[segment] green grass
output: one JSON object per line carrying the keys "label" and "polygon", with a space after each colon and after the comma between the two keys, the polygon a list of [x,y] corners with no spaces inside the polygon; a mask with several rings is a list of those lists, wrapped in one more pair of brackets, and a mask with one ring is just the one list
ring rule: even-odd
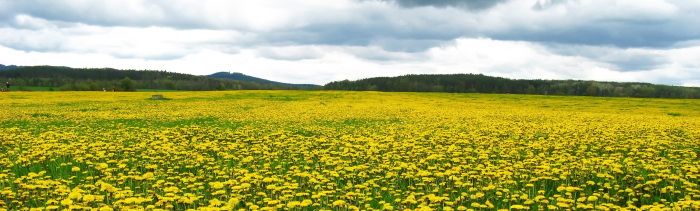
{"label": "green grass", "polygon": [[160,101],[164,101],[171,100],[173,99],[162,97],[164,98],[155,99],[151,98],[147,98],[146,100]]}
{"label": "green grass", "polygon": [[[42,87],[28,86],[24,86],[23,89],[25,90],[21,90],[19,86],[11,86],[10,89],[10,91],[41,91],[42,89],[45,91],[50,91],[48,90],[52,87]],[[58,87],[53,87],[54,91],[58,91],[61,89]],[[3,87],[4,90],[7,87]]]}
{"label": "green grass", "polygon": [[[42,89],[45,91],[50,91],[48,90],[52,87],[44,87],[26,86],[22,88],[25,90],[20,90],[20,86],[16,86],[12,85],[10,91],[41,91]],[[157,89],[139,89],[136,91],[141,92],[177,92],[178,90]],[[60,87],[53,87],[54,91],[60,91]],[[112,91],[110,88],[108,91]]]}
{"label": "green grass", "polygon": [[176,92],[179,90],[175,90],[159,89],[137,89],[137,92]]}

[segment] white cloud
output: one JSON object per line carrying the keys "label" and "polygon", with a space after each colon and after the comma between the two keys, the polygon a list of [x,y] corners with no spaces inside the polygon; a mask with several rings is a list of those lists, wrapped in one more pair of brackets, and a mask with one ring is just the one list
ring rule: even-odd
{"label": "white cloud", "polygon": [[425,73],[475,73],[516,78],[585,79],[620,81],[638,81],[673,84],[693,84],[698,82],[700,29],[693,27],[700,19],[700,5],[697,1],[569,0],[512,0],[474,11],[449,5],[404,7],[385,1],[333,0],[286,1],[261,0],[257,1],[201,0],[170,1],[120,0],[93,1],[82,0],[28,0],[24,1],[0,1],[0,64],[33,65],[57,65],[77,67],[106,67],[140,69],[157,69],[196,74],[206,74],[218,71],[237,71],[260,77],[287,82],[321,84],[334,80]]}
{"label": "white cloud", "polygon": [[[668,64],[652,70],[623,72],[615,71],[616,65],[577,55],[562,55],[554,53],[546,46],[530,42],[516,41],[501,41],[483,38],[460,38],[452,45],[432,48],[426,52],[413,53],[387,52],[375,47],[329,46],[310,45],[293,47],[257,46],[242,49],[233,55],[216,50],[204,49],[190,52],[181,58],[170,60],[152,60],[135,57],[122,58],[99,53],[85,53],[23,52],[4,47],[0,49],[0,63],[23,65],[47,64],[76,67],[110,67],[126,69],[156,69],[195,74],[208,74],[220,71],[240,72],[251,75],[284,82],[323,84],[334,80],[353,79],[382,76],[395,76],[407,74],[430,74],[475,73],[513,78],[534,79],[574,79],[616,81],[634,81],[660,83],[692,84],[700,79],[698,70],[700,54],[700,47],[666,50],[653,50],[655,54],[664,55],[672,59]],[[370,53],[385,54],[389,57],[414,57],[422,59],[392,60],[380,62],[362,57]],[[615,54],[623,55],[629,52],[643,52],[645,49],[607,49]],[[269,58],[270,52],[286,58]]]}

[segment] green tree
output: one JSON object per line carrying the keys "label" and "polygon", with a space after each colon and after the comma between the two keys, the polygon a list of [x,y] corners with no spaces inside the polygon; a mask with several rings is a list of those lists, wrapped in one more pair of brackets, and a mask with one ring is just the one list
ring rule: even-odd
{"label": "green tree", "polygon": [[128,91],[132,92],[136,91],[134,84],[134,81],[129,78],[130,77],[126,77],[120,81],[120,89],[121,87],[123,91]]}
{"label": "green tree", "polygon": [[508,85],[506,84],[504,84],[502,89],[501,92],[507,94],[509,94],[511,91]]}
{"label": "green tree", "polygon": [[378,89],[376,85],[373,85],[369,87],[368,90],[369,91],[377,91]]}
{"label": "green tree", "polygon": [[536,94],[536,92],[537,92],[535,87],[533,85],[529,85],[526,90],[526,93],[529,94]]}
{"label": "green tree", "polygon": [[652,87],[648,86],[641,88],[641,92],[643,97],[648,97],[646,98],[654,97],[654,96],[656,93],[656,89]]}
{"label": "green tree", "polygon": [[593,84],[592,84],[587,88],[586,93],[586,95],[589,96],[596,96],[597,91],[597,87]]}
{"label": "green tree", "polygon": [[19,79],[18,82],[18,87],[20,91],[25,91],[26,89],[25,87],[26,83],[24,79]]}
{"label": "green tree", "polygon": [[[166,89],[170,90],[174,90],[176,89],[176,85],[173,81],[169,80],[165,80],[165,82],[163,83]],[[223,85],[221,86],[225,88],[225,86]],[[169,75],[168,77],[170,77]]]}

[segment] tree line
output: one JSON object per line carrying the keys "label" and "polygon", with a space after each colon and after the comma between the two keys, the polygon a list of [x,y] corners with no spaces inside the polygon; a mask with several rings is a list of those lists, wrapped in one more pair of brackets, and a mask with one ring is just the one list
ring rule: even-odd
{"label": "tree line", "polygon": [[324,86],[325,90],[383,91],[390,92],[438,92],[461,93],[483,93],[557,95],[588,96],[613,97],[671,98],[700,98],[700,88],[662,85],[646,83],[608,82],[573,80],[539,80],[511,79],[499,77],[486,76],[482,74],[449,74],[445,75],[407,75],[395,77],[385,77],[369,78],[352,81],[347,80],[331,82]]}
{"label": "tree line", "polygon": [[[28,66],[14,69],[0,71],[0,81],[6,81],[22,90],[25,86],[46,87],[58,87],[62,91],[100,91],[104,88],[108,90],[115,88],[119,91],[133,91],[137,89],[160,89],[194,91],[233,90],[288,90],[311,89],[319,89],[323,87],[302,87],[278,84],[215,78],[155,70],[121,70],[110,68],[75,68],[51,66]],[[132,84],[131,88],[124,84]]]}

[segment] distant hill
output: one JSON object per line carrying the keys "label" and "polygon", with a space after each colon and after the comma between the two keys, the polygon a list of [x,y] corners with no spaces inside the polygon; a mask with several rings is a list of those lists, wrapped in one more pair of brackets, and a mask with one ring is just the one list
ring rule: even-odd
{"label": "distant hill", "polygon": [[231,73],[227,72],[218,72],[210,75],[206,75],[206,77],[215,78],[222,78],[235,80],[246,81],[260,82],[262,83],[277,84],[290,86],[301,87],[320,87],[319,85],[309,84],[294,84],[272,81],[256,77],[246,75],[241,73],[235,72]]}
{"label": "distant hill", "polygon": [[18,68],[20,66],[11,65],[7,66],[0,64],[0,70],[9,70]]}
{"label": "distant hill", "polygon": [[[140,89],[186,90],[195,91],[220,90],[283,90],[306,89],[320,89],[320,86],[311,87],[286,85],[281,83],[258,81],[236,80],[221,78],[216,78],[155,70],[122,70],[110,68],[76,68],[52,66],[27,66],[19,67],[15,66],[17,68],[12,69],[8,69],[0,71],[0,81],[9,81],[13,86],[20,87],[29,87],[33,86],[42,87],[59,87],[63,91],[98,91],[104,88],[116,87],[118,90],[122,87],[121,81],[127,77],[132,80],[135,88]],[[13,66],[3,66],[1,67],[13,67]]]}
{"label": "distant hill", "polygon": [[513,79],[498,77],[486,76],[482,74],[452,74],[430,75],[407,75],[395,77],[382,77],[370,78],[352,81],[347,80],[331,82],[324,86],[325,90],[383,91],[392,92],[439,92],[462,93],[486,93],[556,95],[615,97],[671,98],[700,98],[700,88],[662,85],[643,83],[604,82],[596,81],[568,80],[535,80]]}

